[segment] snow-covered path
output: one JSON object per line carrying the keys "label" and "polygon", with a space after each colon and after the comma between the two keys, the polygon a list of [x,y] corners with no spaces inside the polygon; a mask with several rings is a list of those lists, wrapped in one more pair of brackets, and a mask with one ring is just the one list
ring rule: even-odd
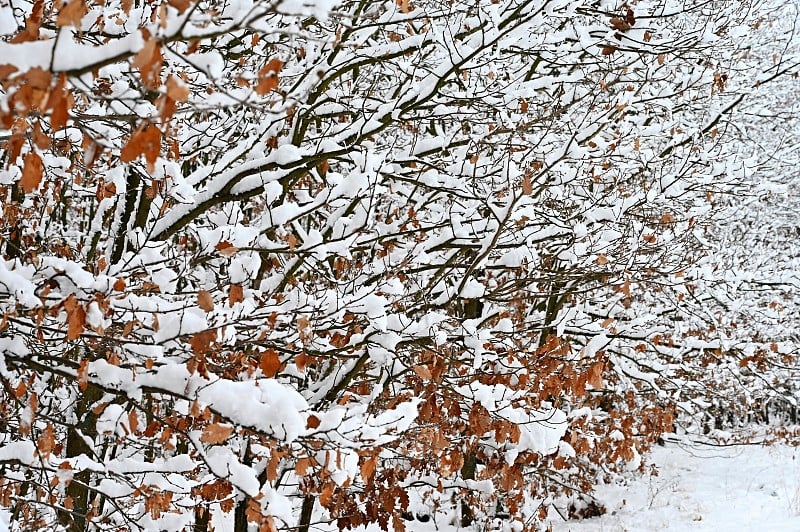
{"label": "snow-covered path", "polygon": [[772,447],[748,446],[722,447],[669,445],[655,449],[649,460],[660,468],[658,476],[646,476],[623,486],[608,486],[600,488],[599,497],[609,510],[604,516],[579,522],[553,522],[553,532],[646,532],[662,530],[678,531],[763,532],[800,532],[800,449],[780,446]]}

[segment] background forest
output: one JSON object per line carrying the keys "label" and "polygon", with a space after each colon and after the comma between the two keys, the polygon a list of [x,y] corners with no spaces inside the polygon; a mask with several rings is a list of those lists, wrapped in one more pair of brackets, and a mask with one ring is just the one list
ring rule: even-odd
{"label": "background forest", "polygon": [[14,530],[334,530],[374,523],[382,529],[413,530],[415,520],[476,530],[537,531],[553,513],[579,518],[603,512],[591,495],[597,485],[646,469],[646,451],[661,438],[677,435],[730,441],[796,439],[798,383],[798,195],[798,5],[778,0],[282,0],[0,0],[0,505],[10,513]]}

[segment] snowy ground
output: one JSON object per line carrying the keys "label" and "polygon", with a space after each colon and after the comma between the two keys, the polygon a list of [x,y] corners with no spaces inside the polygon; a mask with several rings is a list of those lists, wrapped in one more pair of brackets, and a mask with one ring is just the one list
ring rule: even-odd
{"label": "snowy ground", "polygon": [[607,486],[600,489],[598,494],[608,511],[604,516],[579,522],[553,522],[553,532],[647,532],[663,530],[677,531],[786,532],[800,532],[800,450],[788,447],[737,446],[733,447],[683,446],[671,445],[655,448],[650,460],[659,466],[659,476],[646,476],[623,486]]}

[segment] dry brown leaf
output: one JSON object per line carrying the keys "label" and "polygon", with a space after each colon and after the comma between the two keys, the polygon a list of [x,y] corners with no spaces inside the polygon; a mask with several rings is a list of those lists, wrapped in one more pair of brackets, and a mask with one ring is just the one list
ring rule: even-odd
{"label": "dry brown leaf", "polygon": [[431,371],[427,365],[414,365],[413,370],[418,376],[424,380],[432,380],[432,375]]}
{"label": "dry brown leaf", "polygon": [[78,339],[85,329],[86,317],[85,311],[82,305],[77,299],[73,293],[64,301],[64,305],[67,315],[67,325],[68,323],[67,340],[73,340]]}
{"label": "dry brown leaf", "polygon": [[135,410],[131,410],[128,415],[128,423],[131,433],[133,434],[137,433],[139,426],[139,421],[138,416]]}
{"label": "dry brown leaf", "polygon": [[7,79],[14,73],[18,71],[18,69],[16,66],[9,64],[0,64],[0,81],[3,81]]}
{"label": "dry brown leaf", "polygon": [[197,294],[197,303],[200,308],[205,311],[210,312],[214,310],[214,301],[209,291],[203,290],[199,290]]}
{"label": "dry brown leaf", "polygon": [[309,429],[315,429],[319,427],[321,423],[321,420],[316,416],[312,414],[308,416],[306,424],[306,428]]}
{"label": "dry brown leaf", "polygon": [[194,334],[189,341],[193,351],[196,354],[203,354],[209,352],[211,343],[215,341],[217,336],[216,330],[207,330]]}
{"label": "dry brown leaf", "polygon": [[309,362],[308,357],[304,351],[295,357],[295,364],[299,372],[305,372]]}
{"label": "dry brown leaf", "polygon": [[81,391],[85,391],[88,385],[88,381],[89,359],[83,359],[79,364],[78,370],[76,375],[78,384]]}
{"label": "dry brown leaf", "polygon": [[37,441],[37,449],[44,459],[48,458],[56,446],[55,433],[51,424],[48,424],[40,436]]}
{"label": "dry brown leaf", "polygon": [[298,476],[302,477],[306,475],[308,469],[311,465],[311,461],[309,457],[305,457],[297,460],[295,470]]}
{"label": "dry brown leaf", "polygon": [[21,42],[34,41],[39,39],[39,33],[42,22],[42,17],[44,10],[44,0],[35,0],[31,13],[25,21],[25,29],[19,33],[10,40],[11,43],[17,43]]}
{"label": "dry brown leaf", "polygon": [[331,481],[325,484],[322,489],[319,496],[319,500],[321,505],[326,508],[330,508],[333,501],[333,492],[336,485]]}
{"label": "dry brown leaf", "polygon": [[522,183],[522,190],[523,194],[527,195],[531,195],[533,191],[533,186],[531,177],[531,173],[526,171],[523,176]]}
{"label": "dry brown leaf", "polygon": [[604,368],[604,362],[600,361],[592,365],[589,370],[588,382],[593,388],[598,389],[602,387],[602,375]]}
{"label": "dry brown leaf", "polygon": [[254,88],[256,93],[262,96],[267,94],[277,88],[279,84],[279,74],[283,66],[283,62],[277,58],[273,58],[258,72],[258,82]]}
{"label": "dry brown leaf", "polygon": [[630,298],[631,296],[630,284],[630,279],[626,279],[619,290],[626,296],[624,297]]}
{"label": "dry brown leaf", "polygon": [[168,4],[176,9],[181,13],[183,13],[191,6],[191,2],[188,0],[168,0]]}
{"label": "dry brown leaf", "polygon": [[70,25],[81,30],[81,19],[90,11],[83,0],[70,0],[65,6],[61,8],[56,19],[56,26],[61,27]]}
{"label": "dry brown leaf", "polygon": [[43,174],[43,165],[41,157],[37,154],[33,152],[26,154],[24,160],[24,164],[21,178],[18,185],[27,193],[37,190],[41,182]]}
{"label": "dry brown leaf", "polygon": [[401,514],[396,512],[392,516],[392,528],[394,532],[406,532],[406,523]]}
{"label": "dry brown leaf", "polygon": [[276,449],[272,449],[269,460],[267,466],[267,480],[270,482],[274,482],[278,477],[278,469],[280,462],[286,454],[285,452],[279,451]]}
{"label": "dry brown leaf", "polygon": [[229,288],[229,305],[232,307],[234,304],[239,303],[244,301],[243,289],[240,284],[231,284]]}
{"label": "dry brown leaf", "polygon": [[610,21],[611,26],[618,31],[625,32],[631,28],[631,24],[624,19],[620,17],[613,17]]}
{"label": "dry brown leaf", "polygon": [[321,163],[317,165],[317,169],[321,177],[325,177],[326,176],[329,169],[329,163],[328,159],[324,159]]}
{"label": "dry brown leaf", "polygon": [[131,64],[140,70],[142,81],[148,88],[157,89],[161,83],[161,71],[163,64],[163,57],[160,50],[160,46],[156,37],[147,38],[144,46],[137,54]]}
{"label": "dry brown leaf", "polygon": [[360,467],[361,476],[365,483],[369,483],[373,478],[377,463],[377,458],[373,456],[363,461]]}
{"label": "dry brown leaf", "polygon": [[675,222],[675,218],[674,217],[671,213],[667,212],[665,212],[661,217],[659,221],[660,225],[667,225]]}
{"label": "dry brown leaf", "polygon": [[120,160],[125,163],[133,161],[140,155],[144,155],[148,164],[150,171],[152,171],[156,160],[160,154],[161,142],[161,131],[157,126],[151,123],[145,125],[137,129],[120,152]]}
{"label": "dry brown leaf", "polygon": [[173,100],[177,102],[187,102],[190,92],[189,88],[178,78],[176,76],[170,75],[166,83],[167,95]]}
{"label": "dry brown leaf", "polygon": [[200,437],[200,441],[212,445],[224,443],[229,438],[233,432],[233,427],[229,425],[224,425],[216,423],[212,423],[205,427]]}
{"label": "dry brown leaf", "polygon": [[17,399],[20,399],[27,394],[27,386],[24,381],[20,381],[20,382],[17,386],[14,391],[14,394]]}
{"label": "dry brown leaf", "polygon": [[50,146],[50,138],[42,131],[41,126],[41,122],[37,121],[34,126],[33,132],[31,133],[31,137],[35,145],[41,150],[47,150]]}
{"label": "dry brown leaf", "polygon": [[272,349],[268,349],[260,356],[259,366],[265,376],[271,378],[277,374],[281,366],[281,362],[277,352]]}
{"label": "dry brown leaf", "polygon": [[228,241],[220,241],[214,248],[224,257],[230,257],[236,254],[240,250]]}
{"label": "dry brown leaf", "polygon": [[108,406],[109,406],[110,402],[106,401],[104,401],[95,405],[92,409],[92,413],[97,416],[98,416],[103,413]]}

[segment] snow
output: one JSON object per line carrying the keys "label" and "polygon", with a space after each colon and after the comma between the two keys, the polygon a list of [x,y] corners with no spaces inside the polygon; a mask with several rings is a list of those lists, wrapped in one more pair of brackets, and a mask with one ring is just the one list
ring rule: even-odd
{"label": "snow", "polygon": [[[27,278],[30,274],[31,267],[21,267],[11,262],[0,261],[0,291],[9,293],[13,293],[14,297],[23,305],[31,308],[39,306],[41,304],[38,298],[35,294],[35,286]],[[11,264],[11,269],[8,268],[8,264]]]}
{"label": "snow", "polygon": [[32,441],[19,441],[0,445],[0,461],[4,462],[17,461],[27,464],[33,463],[36,452],[36,448]]}
{"label": "snow", "polygon": [[17,24],[11,6],[7,5],[0,5],[0,35],[9,35],[14,33],[17,29]]}
{"label": "snow", "polygon": [[658,467],[658,476],[647,474],[625,485],[600,486],[597,497],[606,507],[607,515],[581,521],[552,520],[553,532],[650,532],[658,530],[681,531],[739,531],[758,530],[773,532],[800,530],[800,449],[784,446],[765,447],[754,445],[731,446],[689,445],[669,444],[665,447],[656,447],[647,459]]}

